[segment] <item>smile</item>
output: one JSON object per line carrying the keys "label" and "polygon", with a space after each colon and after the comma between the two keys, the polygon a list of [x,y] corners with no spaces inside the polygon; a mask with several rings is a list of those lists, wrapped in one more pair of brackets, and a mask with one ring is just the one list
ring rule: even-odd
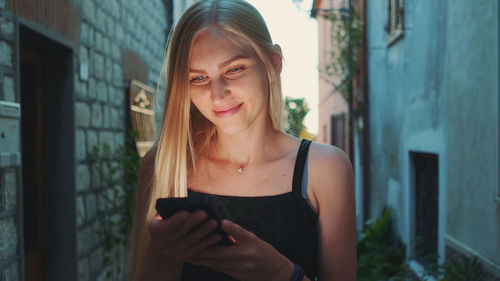
{"label": "smile", "polygon": [[243,102],[238,105],[225,110],[213,110],[213,111],[217,117],[222,118],[227,118],[232,116],[238,112],[241,108],[243,104]]}

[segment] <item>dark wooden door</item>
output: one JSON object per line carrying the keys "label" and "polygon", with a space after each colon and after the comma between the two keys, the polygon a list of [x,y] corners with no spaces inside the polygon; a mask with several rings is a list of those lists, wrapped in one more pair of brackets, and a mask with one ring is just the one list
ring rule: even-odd
{"label": "dark wooden door", "polygon": [[42,57],[40,51],[36,49],[21,48],[21,66],[20,70],[21,78],[21,90],[22,130],[23,194],[24,232],[25,276],[27,281],[38,281],[43,280],[44,232],[43,167],[43,103],[43,66]]}

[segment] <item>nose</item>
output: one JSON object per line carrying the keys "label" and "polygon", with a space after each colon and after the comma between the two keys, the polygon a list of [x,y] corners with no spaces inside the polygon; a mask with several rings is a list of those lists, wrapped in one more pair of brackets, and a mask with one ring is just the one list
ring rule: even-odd
{"label": "nose", "polygon": [[220,79],[212,79],[210,84],[211,98],[214,104],[221,104],[223,103],[225,98],[230,95],[230,91],[227,86],[227,82],[222,78],[218,78]]}

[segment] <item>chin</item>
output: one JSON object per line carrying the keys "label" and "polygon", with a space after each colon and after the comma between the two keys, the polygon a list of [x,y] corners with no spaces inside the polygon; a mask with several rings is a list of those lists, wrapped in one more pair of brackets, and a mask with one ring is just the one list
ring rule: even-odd
{"label": "chin", "polygon": [[234,135],[244,131],[248,128],[248,126],[244,126],[240,124],[227,124],[223,125],[217,126],[217,131],[223,134],[228,135]]}

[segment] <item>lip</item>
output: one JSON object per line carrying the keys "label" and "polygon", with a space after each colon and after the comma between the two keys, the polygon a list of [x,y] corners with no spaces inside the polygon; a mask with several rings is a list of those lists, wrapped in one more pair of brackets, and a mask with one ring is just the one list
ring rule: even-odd
{"label": "lip", "polygon": [[241,103],[228,109],[220,110],[213,110],[213,111],[218,118],[227,118],[232,116],[238,112],[241,108],[243,104],[243,102]]}

